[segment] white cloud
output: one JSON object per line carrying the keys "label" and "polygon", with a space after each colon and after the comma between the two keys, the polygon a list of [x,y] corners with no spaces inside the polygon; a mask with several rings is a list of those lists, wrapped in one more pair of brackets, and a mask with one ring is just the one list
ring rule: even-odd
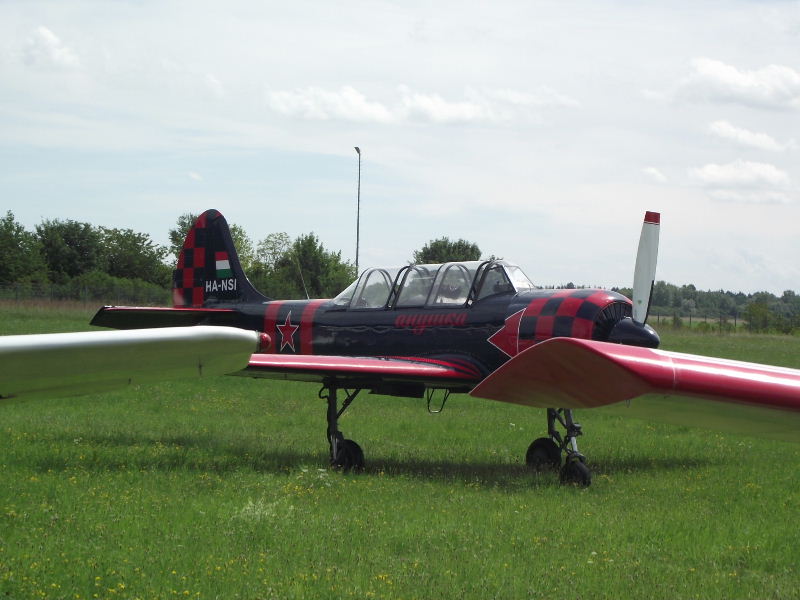
{"label": "white cloud", "polygon": [[267,104],[272,110],[286,115],[313,120],[328,120],[335,119],[353,121],[386,123],[396,119],[391,111],[381,103],[368,101],[362,93],[350,86],[344,86],[337,91],[330,91],[315,87],[310,87],[293,91],[281,91],[267,92]]}
{"label": "white cloud", "polygon": [[690,169],[689,175],[705,187],[710,198],[718,201],[745,204],[790,204],[792,199],[789,174],[771,164],[739,160],[727,164],[708,164],[700,168]]}
{"label": "white cloud", "polygon": [[497,111],[487,104],[465,101],[448,102],[438,94],[425,94],[412,92],[406,88],[401,88],[402,96],[402,108],[400,112],[406,117],[413,119],[420,119],[440,123],[488,121],[498,121],[510,119],[510,115],[506,112]]}
{"label": "white cloud", "polygon": [[708,164],[700,168],[691,169],[690,174],[693,178],[708,186],[715,187],[745,187],[782,186],[788,185],[789,179],[787,173],[770,164],[738,160],[732,163],[724,164]]}
{"label": "white cloud", "polygon": [[44,26],[39,26],[33,31],[28,39],[23,51],[23,58],[28,65],[61,68],[77,68],[81,66],[80,60],[75,52],[64,44],[51,30]]}
{"label": "white cloud", "polygon": [[523,92],[509,89],[487,90],[466,89],[463,99],[455,100],[447,99],[438,93],[421,93],[402,85],[397,88],[398,95],[392,102],[386,103],[370,100],[360,91],[350,86],[345,86],[336,91],[313,87],[291,91],[267,91],[267,104],[272,110],[287,115],[310,120],[337,120],[388,123],[419,120],[437,123],[499,123],[532,116],[529,110],[547,107],[577,107],[578,102],[545,86],[536,92]]}
{"label": "white cloud", "polygon": [[524,92],[508,89],[503,89],[495,90],[485,93],[491,98],[513,105],[519,106],[543,108],[550,107],[560,107],[575,108],[580,106],[580,103],[576,100],[560,93],[553,89],[547,86],[542,86],[534,93]]}
{"label": "white cloud", "polygon": [[719,137],[733,141],[740,145],[748,147],[776,152],[780,152],[795,146],[793,140],[784,144],[780,143],[770,136],[764,133],[755,132],[742,128],[737,127],[726,121],[722,120],[713,122],[709,125],[708,130],[713,134]]}
{"label": "white cloud", "polygon": [[203,177],[198,173],[193,171],[189,171],[188,174],[189,178],[193,180],[198,182],[203,181]]}
{"label": "white cloud", "polygon": [[668,179],[660,170],[654,167],[647,167],[643,169],[642,168],[642,172],[649,177],[654,181],[658,183],[666,183]]}
{"label": "white cloud", "polygon": [[718,60],[706,58],[697,58],[692,61],[693,73],[678,86],[677,96],[687,98],[739,104],[753,107],[777,109],[800,109],[800,72],[786,66],[771,64],[756,70],[742,70]]}
{"label": "white cloud", "polygon": [[709,191],[709,196],[715,200],[726,202],[742,204],[788,204],[792,202],[790,196],[784,192],[765,190],[740,190],[718,189]]}
{"label": "white cloud", "polygon": [[439,123],[499,123],[523,119],[527,120],[538,117],[533,110],[548,108],[575,108],[580,106],[579,102],[546,86],[542,86],[533,92],[528,92],[510,89],[482,89],[466,88],[464,100],[448,100],[435,93],[429,94],[414,92],[405,86],[399,86],[401,97],[400,106],[396,110],[399,119],[421,119]]}

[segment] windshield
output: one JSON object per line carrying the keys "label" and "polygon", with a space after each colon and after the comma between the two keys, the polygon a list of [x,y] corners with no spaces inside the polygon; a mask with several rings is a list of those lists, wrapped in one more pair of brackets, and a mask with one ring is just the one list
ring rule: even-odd
{"label": "windshield", "polygon": [[535,289],[534,285],[520,268],[514,265],[507,265],[506,269],[513,285],[517,292],[529,291]]}
{"label": "windshield", "polygon": [[348,287],[334,298],[333,301],[334,306],[342,308],[346,308],[350,303],[357,284],[358,280],[351,283]]}

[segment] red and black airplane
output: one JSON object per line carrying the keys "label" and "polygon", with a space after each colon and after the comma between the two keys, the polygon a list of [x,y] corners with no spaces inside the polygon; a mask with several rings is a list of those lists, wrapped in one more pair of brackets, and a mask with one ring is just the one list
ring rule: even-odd
{"label": "red and black airplane", "polygon": [[[589,484],[591,476],[575,440],[582,430],[572,411],[635,400],[632,415],[750,432],[800,442],[800,371],[656,350],[660,337],[645,323],[654,276],[658,241],[659,214],[646,213],[635,271],[634,302],[615,292],[601,289],[538,290],[515,264],[496,260],[368,269],[336,298],[321,300],[271,300],[257,291],[242,271],[225,218],[215,209],[202,214],[187,235],[174,275],[173,308],[102,307],[91,324],[121,329],[221,326],[261,332],[260,346],[235,375],[321,383],[320,397],[327,400],[327,435],[332,466],[344,469],[362,469],[365,460],[360,445],[342,436],[337,421],[361,391],[408,397],[427,397],[429,411],[434,392],[442,393],[441,406],[453,392],[547,409],[547,436],[532,441],[525,460],[532,467],[561,468],[561,480]],[[340,405],[338,391],[345,392]]]}

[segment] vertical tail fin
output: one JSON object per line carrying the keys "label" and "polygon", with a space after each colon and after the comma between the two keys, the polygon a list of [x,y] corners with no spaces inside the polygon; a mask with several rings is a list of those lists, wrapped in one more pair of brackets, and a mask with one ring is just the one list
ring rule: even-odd
{"label": "vertical tail fin", "polygon": [[201,214],[188,233],[178,259],[177,267],[173,275],[173,307],[200,307],[220,304],[253,302],[260,303],[268,299],[255,289],[243,272],[226,220],[219,211],[211,209]]}

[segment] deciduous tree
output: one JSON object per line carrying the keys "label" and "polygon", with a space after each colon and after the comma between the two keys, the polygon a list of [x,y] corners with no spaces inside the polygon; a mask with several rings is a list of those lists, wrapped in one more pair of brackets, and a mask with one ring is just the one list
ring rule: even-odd
{"label": "deciduous tree", "polygon": [[467,261],[480,260],[481,256],[481,251],[477,244],[461,239],[453,241],[446,237],[444,237],[430,241],[421,249],[413,252],[413,262],[417,264],[434,264],[455,261]]}
{"label": "deciduous tree", "polygon": [[105,269],[109,275],[120,278],[137,279],[166,286],[170,284],[170,268],[163,262],[167,254],[167,249],[154,243],[148,234],[139,233],[129,229],[122,229],[99,227],[102,235]]}
{"label": "deciduous tree", "polygon": [[340,252],[327,251],[314,233],[298,236],[291,244],[275,261],[272,267],[266,269],[265,276],[259,283],[262,289],[268,296],[286,298],[325,298],[333,297],[349,285],[356,275],[354,264],[342,260]]}
{"label": "deciduous tree", "polygon": [[47,267],[49,278],[56,283],[62,283],[68,279],[93,270],[104,270],[103,260],[102,235],[98,229],[87,223],[70,220],[63,221],[58,219],[44,221],[36,227],[36,233],[42,247],[42,253]]}
{"label": "deciduous tree", "polygon": [[26,230],[21,224],[16,221],[12,212],[8,211],[0,221],[0,265],[0,284],[29,281],[36,282],[41,282],[47,279],[45,263],[41,251],[41,244],[34,234]]}

